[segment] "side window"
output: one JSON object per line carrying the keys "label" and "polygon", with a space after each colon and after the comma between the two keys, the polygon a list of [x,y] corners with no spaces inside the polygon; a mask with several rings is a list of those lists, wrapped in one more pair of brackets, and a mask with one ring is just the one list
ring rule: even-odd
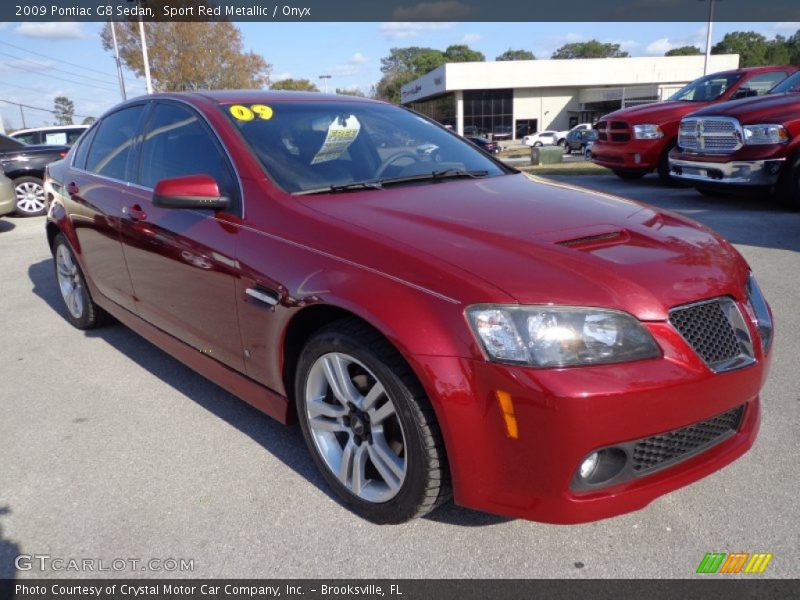
{"label": "side window", "polygon": [[86,159],[93,139],[99,127],[92,127],[80,141],[79,145],[75,148],[74,153],[73,166],[78,169],[84,170],[86,167]]}
{"label": "side window", "polygon": [[146,187],[152,188],[162,179],[199,174],[209,175],[217,181],[221,194],[236,198],[235,180],[227,160],[212,134],[204,125],[196,114],[180,106],[169,103],[159,103],[154,108],[149,119],[142,144],[138,183]]}
{"label": "side window", "polygon": [[737,92],[737,96],[744,90],[752,90],[752,95],[756,95],[760,96],[765,94],[775,86],[787,77],[787,73],[779,71],[768,72],[755,75],[744,83]]}
{"label": "side window", "polygon": [[67,138],[66,145],[72,145],[78,140],[85,130],[79,129],[81,130],[69,130],[67,133]]}
{"label": "side window", "polygon": [[26,144],[36,144],[35,136],[36,138],[35,133],[26,133],[28,134],[23,134],[13,137],[16,139]]}
{"label": "side window", "polygon": [[132,151],[138,129],[138,125],[144,110],[144,104],[123,109],[108,116],[100,123],[87,157],[86,169],[99,175],[123,181],[126,181],[126,167]]}

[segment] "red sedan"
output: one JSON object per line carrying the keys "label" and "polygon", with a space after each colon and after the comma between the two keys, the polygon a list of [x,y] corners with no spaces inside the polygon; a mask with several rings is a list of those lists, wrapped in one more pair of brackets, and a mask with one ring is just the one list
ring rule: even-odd
{"label": "red sedan", "polygon": [[321,95],[254,91],[157,95],[126,102],[103,116],[47,174],[49,201],[47,232],[68,320],[81,330],[99,326],[111,315],[213,381],[284,423],[298,420],[311,453],[322,474],[348,507],[373,522],[396,523],[424,514],[454,495],[456,503],[477,509],[548,522],[579,523],[639,509],[661,495],[703,477],[736,459],[751,447],[759,426],[759,392],[766,376],[773,331],[771,313],[745,261],[733,247],[709,229],[682,217],[621,198],[528,179],[427,118],[404,109],[371,100]]}

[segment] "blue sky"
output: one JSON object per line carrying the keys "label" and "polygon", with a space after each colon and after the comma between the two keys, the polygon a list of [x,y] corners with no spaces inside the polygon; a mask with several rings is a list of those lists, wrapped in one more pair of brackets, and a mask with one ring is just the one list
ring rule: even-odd
{"label": "blue sky", "polygon": [[[272,66],[272,80],[290,77],[317,80],[320,74],[332,75],[329,87],[357,87],[367,92],[380,77],[380,58],[387,55],[390,47],[418,45],[444,49],[450,44],[467,43],[491,59],[509,48],[532,50],[538,58],[548,58],[554,50],[565,43],[596,38],[602,41],[618,43],[633,56],[661,55],[671,47],[692,44],[705,47],[705,23],[307,23],[240,23],[247,49],[260,53]],[[55,95],[66,95],[74,100],[77,114],[97,116],[120,100],[112,55],[103,50],[99,38],[101,23],[0,23],[0,99],[51,109]],[[727,31],[756,30],[770,38],[777,34],[791,34],[800,29],[800,23],[715,23],[713,41],[718,41]],[[18,107],[0,101],[0,114],[7,128],[19,128],[22,124]],[[28,127],[52,123],[52,114],[25,108],[25,119]],[[144,81],[127,71],[129,96],[145,93]]]}

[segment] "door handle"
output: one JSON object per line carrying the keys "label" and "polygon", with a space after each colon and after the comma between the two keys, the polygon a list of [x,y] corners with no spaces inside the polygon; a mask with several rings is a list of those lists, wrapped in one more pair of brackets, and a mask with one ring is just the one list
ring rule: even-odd
{"label": "door handle", "polygon": [[75,195],[79,194],[79,188],[76,183],[72,182],[69,182],[66,187],[66,190],[69,195]]}
{"label": "door handle", "polygon": [[136,204],[132,206],[124,206],[122,209],[122,215],[133,221],[143,221],[147,219],[147,214],[142,210],[140,205]]}

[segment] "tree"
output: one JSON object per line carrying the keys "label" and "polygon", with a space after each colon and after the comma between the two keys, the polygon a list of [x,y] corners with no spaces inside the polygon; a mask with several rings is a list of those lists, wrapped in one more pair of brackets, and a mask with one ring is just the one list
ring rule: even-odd
{"label": "tree", "polygon": [[319,89],[316,84],[307,79],[297,79],[288,78],[274,82],[270,85],[270,89],[275,90],[285,90],[302,91],[319,92]]}
{"label": "tree", "polygon": [[360,97],[365,97],[365,94],[358,88],[336,88],[335,93],[338,95],[346,95]]}
{"label": "tree", "polygon": [[93,124],[96,120],[96,118],[94,117],[88,116],[83,119],[82,124],[85,125],[89,125]]}
{"label": "tree", "polygon": [[529,60],[535,60],[535,55],[531,52],[527,50],[515,50],[509,49],[495,58],[496,61],[506,61]]}
{"label": "tree", "polygon": [[741,67],[759,66],[768,64],[767,60],[768,44],[766,37],[761,34],[751,31],[738,31],[727,33],[719,43],[715,44],[712,48],[712,54],[739,54]]}
{"label": "tree", "polygon": [[785,37],[778,35],[774,39],[767,42],[767,47],[765,57],[766,64],[777,65],[791,64],[791,51],[789,46]]}
{"label": "tree", "polygon": [[445,62],[449,62],[453,63],[458,62],[481,62],[485,61],[485,57],[483,53],[473,50],[464,44],[450,45],[444,52]]}
{"label": "tree", "polygon": [[73,125],[74,109],[74,104],[67,96],[57,96],[54,101],[54,113],[56,121],[55,125]]}
{"label": "tree", "polygon": [[[244,52],[242,35],[239,29],[230,22],[164,22],[145,22],[151,75],[156,91],[188,91],[202,89],[249,88],[262,88],[269,84],[270,66],[263,57],[251,52]],[[138,21],[116,23],[117,36],[121,60],[140,77],[144,74]],[[110,27],[107,23],[101,35],[103,48],[109,51],[113,48]]]}
{"label": "tree", "polygon": [[669,49],[663,56],[684,56],[699,55],[703,53],[698,47],[691,45],[687,45]]}
{"label": "tree", "polygon": [[584,42],[569,43],[562,46],[555,51],[552,56],[553,59],[603,58],[614,58],[629,57],[628,52],[620,50],[620,44],[614,43],[603,43],[595,39]]}

